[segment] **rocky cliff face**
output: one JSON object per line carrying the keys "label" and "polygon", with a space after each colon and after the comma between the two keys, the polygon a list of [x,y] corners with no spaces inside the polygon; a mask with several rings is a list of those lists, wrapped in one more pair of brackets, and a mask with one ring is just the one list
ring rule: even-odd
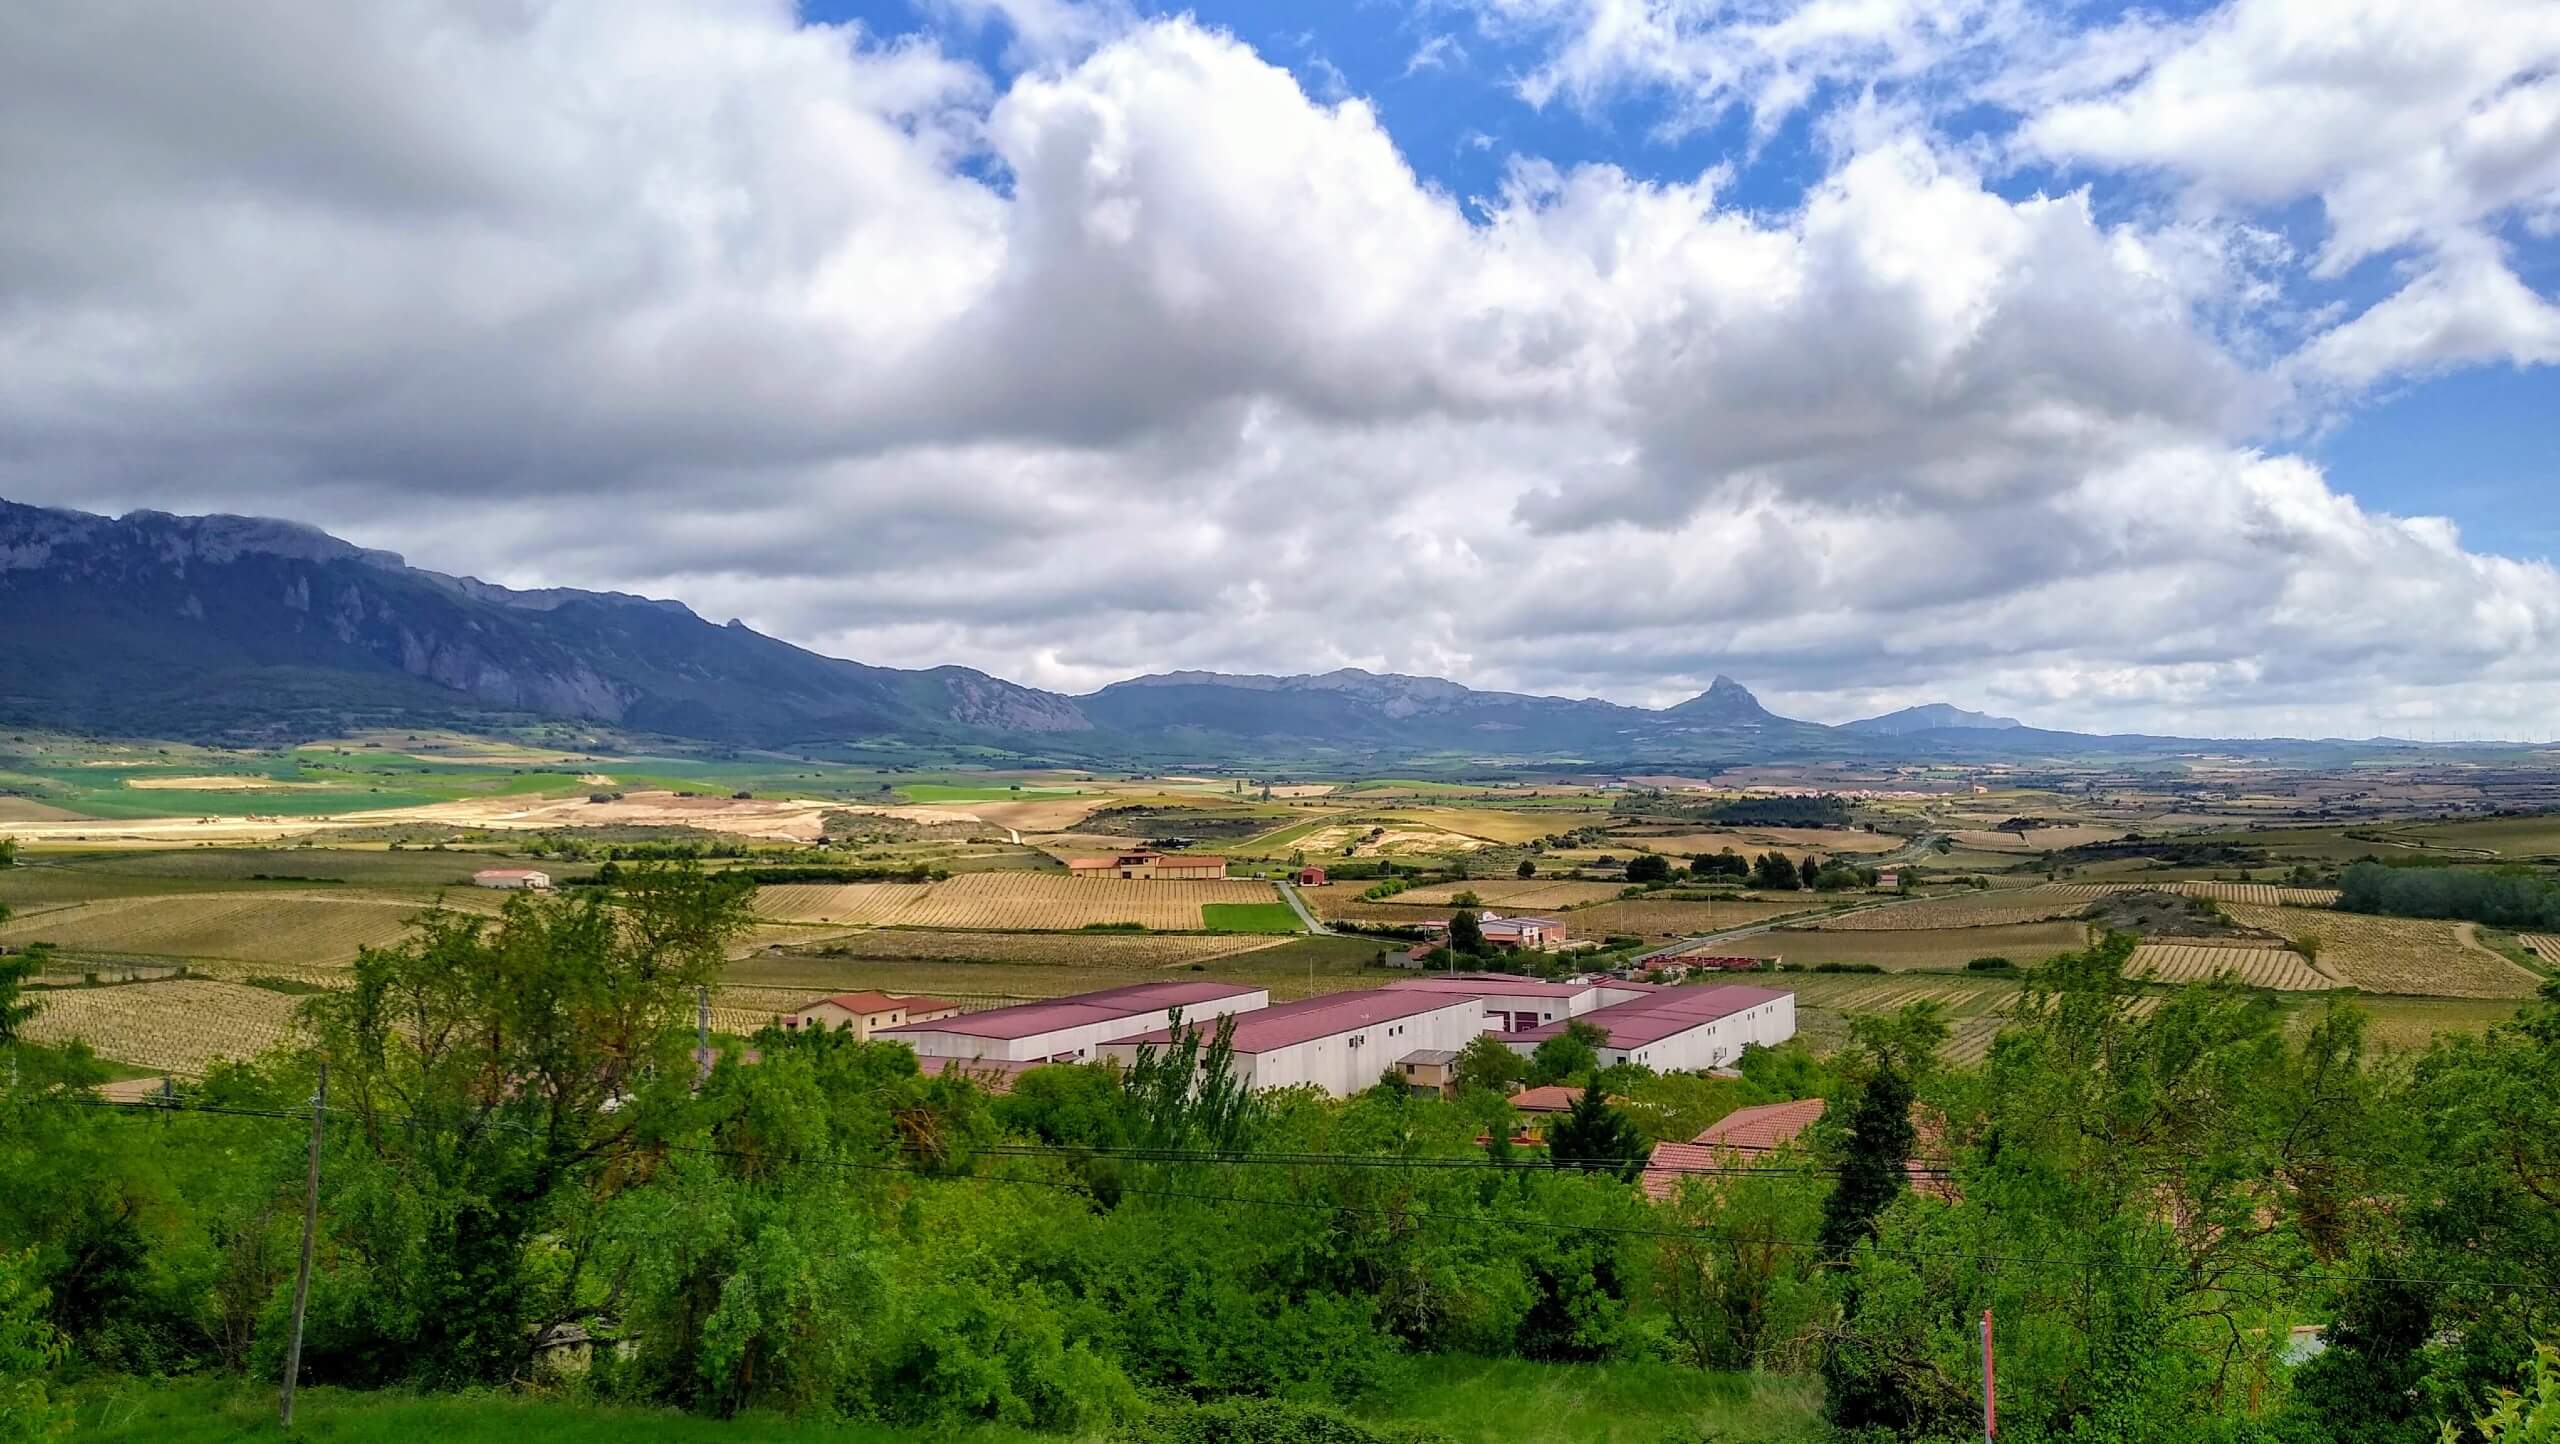
{"label": "rocky cliff face", "polygon": [[356,547],[308,527],[266,519],[139,512],[118,518],[0,503],[0,715],[15,723],[190,734],[268,713],[300,714],[338,702],[353,710],[535,713],[736,742],[825,741],[891,732],[1059,732],[1090,726],[1071,701],[958,667],[910,673],[818,656],[740,627],[715,627],[679,603],[567,588],[524,592],[408,567],[400,556]]}

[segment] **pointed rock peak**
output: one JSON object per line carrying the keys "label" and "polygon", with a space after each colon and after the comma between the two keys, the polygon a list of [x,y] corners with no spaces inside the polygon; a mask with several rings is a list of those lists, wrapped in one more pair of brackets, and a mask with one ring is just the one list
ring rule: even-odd
{"label": "pointed rock peak", "polygon": [[1672,713],[1687,716],[1706,716],[1714,718],[1757,719],[1770,715],[1750,690],[1729,676],[1718,673],[1704,692],[1669,709]]}

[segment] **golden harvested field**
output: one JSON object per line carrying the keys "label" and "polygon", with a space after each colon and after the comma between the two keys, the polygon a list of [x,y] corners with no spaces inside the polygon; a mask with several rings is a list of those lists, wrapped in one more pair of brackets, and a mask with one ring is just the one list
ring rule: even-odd
{"label": "golden harvested field", "polygon": [[[228,892],[117,898],[49,910],[0,924],[0,940],[13,944],[44,941],[74,952],[319,964],[352,962],[361,947],[393,945],[409,933],[409,920],[423,909],[418,901],[306,893]],[[480,903],[457,896],[450,903]]]}
{"label": "golden harvested field", "polygon": [[2540,934],[2518,934],[2519,943],[2547,965],[2560,967],[2560,936]]}
{"label": "golden harvested field", "polygon": [[217,1058],[245,1059],[287,1040],[297,998],[262,989],[193,978],[44,993],[27,1031],[32,1040],[50,1044],[85,1039],[100,1056],[119,1062],[186,1075],[200,1074]]}
{"label": "golden harvested field", "polygon": [[2290,938],[2300,947],[2306,938],[2317,939],[2316,956],[2322,969],[2367,992],[2466,998],[2518,998],[2532,994],[2541,979],[2478,943],[2475,924],[2383,917],[2344,912],[2226,903],[2223,910],[2237,923]]}
{"label": "golden harvested field", "polygon": [[2087,883],[2053,884],[2042,890],[2070,895],[2092,901],[2111,893],[2135,890],[2161,891],[2225,902],[2235,902],[2273,907],[2282,906],[2325,908],[2333,907],[2339,894],[2334,888],[2296,888],[2269,884],[2173,880],[2157,882]]}
{"label": "golden harvested field", "polygon": [[1922,969],[1960,969],[1974,957],[2001,956],[2027,968],[2056,955],[2087,946],[2087,928],[2078,922],[2047,922],[1994,927],[1918,930],[1824,931],[1796,928],[1774,930],[1734,942],[1731,950],[1740,954],[1778,957],[1791,964],[1866,963],[1894,971]]}
{"label": "golden harvested field", "polygon": [[2125,968],[2127,977],[2150,976],[2161,982],[2175,984],[2210,980],[2229,972],[2250,986],[2282,991],[2319,991],[2341,987],[2343,983],[2313,967],[2303,956],[2280,947],[2249,947],[2182,944],[2145,944],[2137,948]]}
{"label": "golden harvested field", "polygon": [[[1364,858],[1381,857],[1442,856],[1472,852],[1491,845],[1486,839],[1402,820],[1373,822],[1364,821],[1324,826],[1290,842],[1290,848],[1304,852],[1310,859],[1340,856],[1343,848],[1351,848],[1355,856]],[[1371,831],[1383,829],[1377,838],[1370,837]]]}
{"label": "golden harvested field", "polygon": [[1883,931],[2007,926],[2073,917],[2089,906],[2092,898],[2077,896],[2062,886],[2047,885],[2022,890],[1964,893],[1907,903],[1891,903],[1815,922],[1809,925],[1835,931]]}
{"label": "golden harvested field", "polygon": [[1400,807],[1369,820],[1369,825],[1386,825],[1392,832],[1400,826],[1418,826],[1485,843],[1517,845],[1574,827],[1585,820],[1575,815],[1534,812],[1511,812],[1488,808],[1456,807]]}
{"label": "golden harvested field", "polygon": [[1415,888],[1397,895],[1395,901],[1411,904],[1449,906],[1460,892],[1473,893],[1483,906],[1504,910],[1559,909],[1614,899],[1625,888],[1621,883],[1550,880],[1506,880],[1492,879]]}
{"label": "golden harvested field", "polygon": [[929,893],[931,883],[796,883],[759,887],[755,897],[755,913],[761,918],[778,922],[876,924],[890,923]]}
{"label": "golden harvested field", "polygon": [[1605,903],[1572,912],[1563,916],[1571,935],[1578,938],[1623,935],[1668,938],[1748,926],[1815,906],[1808,896],[1805,902],[1765,901],[1634,901]]}
{"label": "golden harvested field", "polygon": [[968,874],[930,885],[928,892],[899,915],[902,925],[988,930],[1075,929],[1090,923],[1134,922],[1156,930],[1197,930],[1203,928],[1203,903],[1276,903],[1277,892],[1269,882],[1236,879],[1155,881],[1077,878],[1060,874],[1009,871]]}
{"label": "golden harvested field", "polygon": [[895,928],[857,932],[824,943],[817,957],[891,961],[928,960],[1018,963],[1130,971],[1162,970],[1277,946],[1290,941],[1286,936],[1241,934],[1148,935],[1041,932],[981,932]]}

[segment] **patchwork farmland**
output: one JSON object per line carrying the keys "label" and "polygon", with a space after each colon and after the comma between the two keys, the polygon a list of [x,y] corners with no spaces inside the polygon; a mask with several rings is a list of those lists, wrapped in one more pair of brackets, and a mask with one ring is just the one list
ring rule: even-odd
{"label": "patchwork farmland", "polygon": [[2067,886],[2047,885],[2012,891],[1978,892],[1868,908],[1813,922],[1808,926],[1837,931],[1885,931],[2006,926],[2071,918],[2086,909],[2097,894],[2081,896]]}
{"label": "patchwork farmland", "polygon": [[1136,880],[1075,878],[1052,872],[1006,870],[964,874],[936,883],[787,884],[758,889],[757,916],[775,922],[980,930],[1072,930],[1092,924],[1135,923],[1156,931],[1197,931],[1207,926],[1201,908],[1210,904],[1277,904],[1277,894],[1269,883],[1250,880]]}
{"label": "patchwork farmland", "polygon": [[1460,894],[1472,894],[1481,906],[1503,910],[1563,909],[1615,899],[1626,888],[1620,883],[1532,879],[1520,880],[1487,880],[1414,888],[1396,895],[1396,901],[1409,904],[1447,906],[1454,904]]}
{"label": "patchwork farmland", "polygon": [[2320,991],[2343,987],[2342,981],[2315,968],[2302,956],[2286,948],[2181,944],[2146,944],[2138,947],[2124,969],[2127,976],[2175,984],[2208,981],[2228,973],[2249,986],[2280,991]]}
{"label": "patchwork farmland", "polygon": [[2330,908],[2338,901],[2337,888],[2309,888],[2238,882],[2169,880],[2156,882],[2092,883],[2053,884],[2041,890],[2095,901],[2110,894],[2136,890],[2168,892],[2222,902],[2234,902],[2265,906],[2288,906],[2310,908]]}
{"label": "patchwork farmland", "polygon": [[[1733,942],[1731,952],[1779,958],[1791,965],[1865,964],[1891,971],[1922,970],[1959,970],[1976,957],[1997,956],[2027,968],[2087,945],[2089,931],[2083,924],[2068,921],[2019,924],[1996,927],[1851,932],[1796,928],[1777,929]],[[1726,945],[1714,945],[1708,951],[1727,951]]]}
{"label": "patchwork farmland", "polygon": [[218,1058],[246,1059],[288,1040],[298,999],[283,993],[226,982],[188,978],[109,987],[45,991],[34,995],[38,1007],[26,1034],[40,1044],[85,1040],[99,1055],[136,1066],[190,1076],[201,1074]]}
{"label": "patchwork farmland", "polygon": [[[50,908],[14,918],[0,928],[0,942],[13,946],[46,941],[68,952],[313,964],[350,963],[362,947],[392,945],[410,933],[410,922],[427,904],[414,900],[328,894],[257,891],[114,898]],[[488,910],[484,897],[447,899]]]}
{"label": "patchwork farmland", "polygon": [[2384,917],[2324,910],[2316,911],[2233,903],[2223,909],[2237,923],[2290,938],[2298,949],[2316,956],[2320,968],[2367,992],[2462,998],[2521,998],[2534,993],[2540,978],[2479,943],[2475,924]]}

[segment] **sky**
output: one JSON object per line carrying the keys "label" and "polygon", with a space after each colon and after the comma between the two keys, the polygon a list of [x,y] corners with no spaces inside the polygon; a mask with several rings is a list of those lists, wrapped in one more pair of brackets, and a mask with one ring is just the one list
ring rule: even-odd
{"label": "sky", "polygon": [[283,515],[449,573],[668,596],[827,653],[901,667],[954,662],[1072,693],[1149,670],[1402,670],[1498,688],[1664,705],[1730,673],[1787,714],[1832,721],[1940,699],[2063,728],[2224,735],[2560,737],[2560,7],[2545,0],[2251,0],[2128,7],[2049,0],[1222,0],[1179,11],[1138,0],[230,0],[202,6],[99,0],[77,7],[0,7],[0,497],[55,506]]}

